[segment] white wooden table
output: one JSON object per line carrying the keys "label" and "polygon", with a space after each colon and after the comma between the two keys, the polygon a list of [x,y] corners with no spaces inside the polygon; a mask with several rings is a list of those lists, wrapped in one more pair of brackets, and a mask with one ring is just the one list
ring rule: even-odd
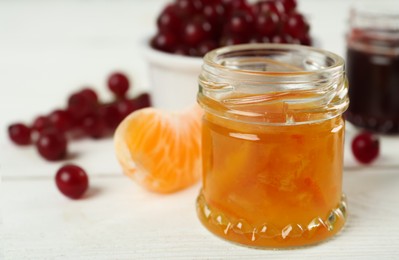
{"label": "white wooden table", "polygon": [[[230,244],[212,235],[201,226],[196,216],[194,203],[200,184],[182,192],[165,196],[147,192],[123,176],[115,158],[111,139],[99,141],[86,140],[72,143],[69,149],[74,156],[67,161],[82,165],[90,174],[90,189],[84,199],[73,201],[66,198],[58,192],[53,179],[56,171],[64,162],[47,163],[39,157],[33,147],[21,148],[12,145],[7,137],[6,128],[10,123],[21,120],[29,123],[36,115],[46,113],[64,104],[68,94],[86,85],[94,86],[105,100],[111,98],[105,87],[105,80],[108,74],[117,69],[125,71],[134,79],[135,93],[148,89],[146,63],[141,55],[138,43],[142,36],[153,30],[155,17],[164,4],[164,0],[132,1],[127,0],[111,1],[26,1],[2,1],[0,3],[0,145],[1,201],[0,259],[235,259],[269,258],[286,259],[292,258],[399,259],[399,137],[381,137],[381,158],[372,166],[362,167],[355,162],[347,146],[345,158],[344,189],[349,201],[349,218],[344,231],[330,241],[317,246],[294,250],[271,251],[251,249]],[[344,0],[334,1],[300,0],[300,9],[308,13],[312,23],[312,30],[324,48],[344,56],[345,50],[344,36],[349,9],[349,2]],[[399,10],[399,1],[385,0],[380,4],[391,4]],[[354,133],[353,129],[348,131],[347,142]]]}

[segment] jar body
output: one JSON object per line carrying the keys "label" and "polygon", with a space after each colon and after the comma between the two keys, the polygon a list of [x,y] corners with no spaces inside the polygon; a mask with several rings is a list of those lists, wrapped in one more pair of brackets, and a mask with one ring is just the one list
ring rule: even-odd
{"label": "jar body", "polygon": [[392,16],[382,13],[372,13],[370,9],[366,10],[360,8],[352,11],[351,18],[351,25],[347,40],[347,73],[350,84],[349,95],[351,103],[346,114],[346,119],[355,125],[379,133],[395,134],[399,133],[399,28],[399,16]]}
{"label": "jar body", "polygon": [[[214,98],[208,99],[212,94],[199,94],[199,102],[205,109],[202,138],[203,186],[197,201],[197,213],[204,226],[213,233],[225,239],[244,245],[264,248],[278,248],[302,246],[320,242],[334,235],[344,226],[346,214],[346,203],[342,194],[342,184],[344,129],[344,121],[340,112],[333,117],[323,118],[323,108],[315,115],[309,113],[309,103],[294,103],[287,105],[287,100],[299,100],[304,93],[292,93],[292,89],[283,91],[285,94],[284,101],[275,98],[272,102],[257,102],[263,91],[248,95],[236,90],[215,102]],[[225,104],[232,100],[232,96],[236,103],[223,112]],[[255,111],[267,116],[252,117],[250,113]],[[226,111],[240,110],[239,115],[231,115]],[[273,91],[266,94],[275,97],[282,94]],[[290,107],[295,108],[297,112],[291,113]],[[252,98],[252,102],[246,103],[248,97]],[[312,120],[312,116],[318,117],[318,120]]]}
{"label": "jar body", "polygon": [[203,224],[212,232],[226,239],[250,246],[269,247],[289,247],[306,245],[319,242],[333,235],[341,229],[345,221],[345,203],[342,199],[342,168],[344,133],[344,121],[341,116],[314,124],[295,126],[256,126],[250,127],[219,118],[206,112],[203,122],[203,186],[198,201],[198,214]]}

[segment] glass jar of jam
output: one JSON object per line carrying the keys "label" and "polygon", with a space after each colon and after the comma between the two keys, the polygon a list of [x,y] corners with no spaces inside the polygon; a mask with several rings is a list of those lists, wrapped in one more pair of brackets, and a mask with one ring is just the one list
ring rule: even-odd
{"label": "glass jar of jam", "polygon": [[347,74],[350,85],[349,91],[349,95],[351,102],[347,112],[345,114],[345,118],[356,126],[380,133],[395,134],[399,133],[399,11],[394,9],[397,13],[382,11],[378,8],[357,6],[351,10],[350,19],[349,23],[350,27],[347,37]]}
{"label": "glass jar of jam", "polygon": [[204,108],[202,140],[203,170],[202,188],[197,200],[197,213],[203,225],[213,233],[227,240],[248,246],[267,248],[278,248],[302,246],[320,242],[336,234],[344,225],[346,214],[346,203],[342,194],[343,151],[344,145],[344,122],[342,114],[348,106],[347,85],[344,73],[344,62],[342,58],[332,53],[313,48],[296,45],[246,44],[215,49],[205,56],[199,83],[198,103]]}

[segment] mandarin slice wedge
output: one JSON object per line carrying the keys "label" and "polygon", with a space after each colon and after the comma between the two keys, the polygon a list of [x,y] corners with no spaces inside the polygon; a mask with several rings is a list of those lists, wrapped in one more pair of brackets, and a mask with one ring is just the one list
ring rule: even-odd
{"label": "mandarin slice wedge", "polygon": [[149,190],[161,193],[170,193],[183,189],[192,185],[198,181],[201,175],[202,168],[201,163],[201,130],[202,110],[196,105],[181,112],[168,112],[154,108],[147,108],[135,111],[124,119],[115,131],[114,141],[117,158],[125,174],[137,182],[142,186]]}

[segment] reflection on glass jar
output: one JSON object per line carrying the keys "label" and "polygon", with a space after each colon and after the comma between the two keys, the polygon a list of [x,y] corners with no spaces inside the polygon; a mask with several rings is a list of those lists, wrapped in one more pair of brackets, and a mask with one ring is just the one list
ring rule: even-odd
{"label": "reflection on glass jar", "polygon": [[320,242],[336,234],[344,225],[346,213],[346,204],[342,194],[342,184],[344,121],[342,115],[348,106],[347,86],[343,70],[344,64],[343,59],[332,53],[309,47],[290,45],[262,45],[250,44],[221,48],[207,54],[199,80],[200,86],[197,100],[204,109],[202,144],[203,154],[203,186],[197,201],[197,213],[204,226],[213,233],[225,239],[244,245],[265,248],[276,248],[302,246]]}
{"label": "reflection on glass jar", "polygon": [[347,38],[347,71],[348,79],[350,84],[349,95],[351,102],[348,110],[345,115],[347,120],[360,127],[381,133],[399,133],[399,10],[393,10],[398,13],[385,12],[370,6],[366,7],[358,7],[352,9],[350,16],[350,27]]}

